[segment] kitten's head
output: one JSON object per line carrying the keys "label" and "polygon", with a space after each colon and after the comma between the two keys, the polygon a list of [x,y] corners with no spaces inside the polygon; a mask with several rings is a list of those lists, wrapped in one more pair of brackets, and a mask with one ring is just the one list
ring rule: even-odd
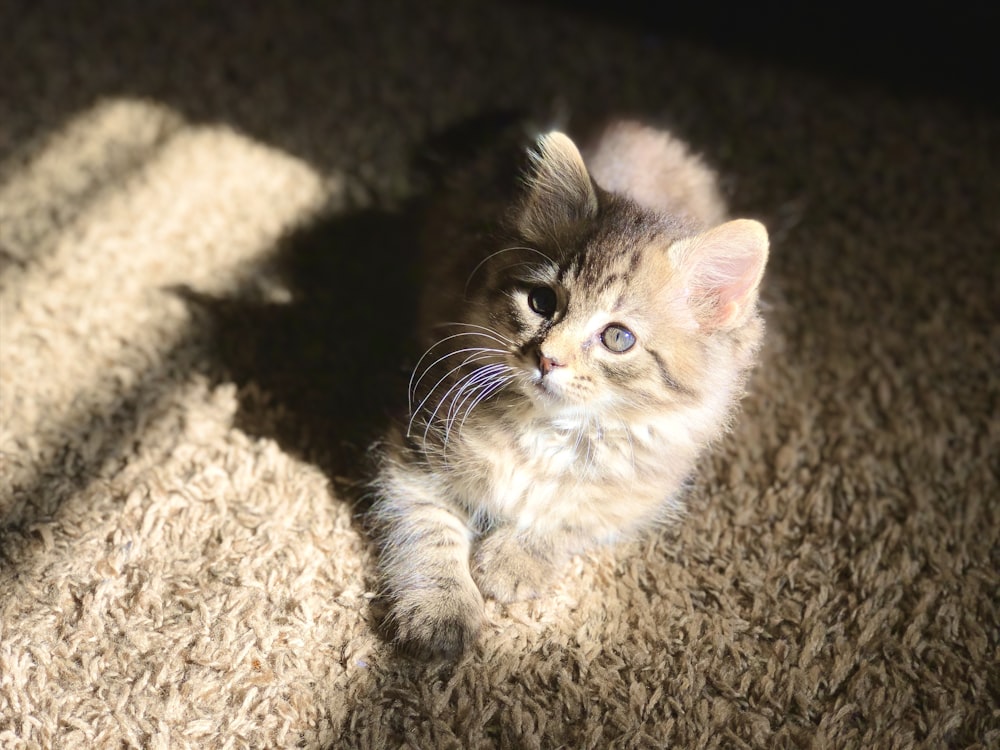
{"label": "kitten's head", "polygon": [[758,288],[767,258],[768,240],[764,226],[752,220],[736,220],[706,229],[643,208],[625,196],[608,193],[594,183],[575,144],[557,131],[540,138],[522,202],[511,215],[509,240],[473,272],[466,291],[468,322],[491,330],[507,343],[508,363],[516,373],[512,387],[548,413],[625,416],[633,410],[663,407],[701,397],[724,377],[730,383],[746,369],[761,328],[756,310]]}

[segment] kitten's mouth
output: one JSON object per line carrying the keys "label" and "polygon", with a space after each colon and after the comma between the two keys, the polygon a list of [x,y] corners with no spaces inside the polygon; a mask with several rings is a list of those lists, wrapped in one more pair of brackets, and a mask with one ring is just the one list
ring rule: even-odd
{"label": "kitten's mouth", "polygon": [[562,387],[556,382],[551,373],[545,376],[535,362],[522,362],[527,376],[523,389],[532,400],[548,405],[566,403],[566,394]]}
{"label": "kitten's mouth", "polygon": [[557,392],[552,386],[551,382],[541,377],[538,377],[533,380],[533,385],[537,393],[538,392],[550,396],[556,396]]}
{"label": "kitten's mouth", "polygon": [[561,388],[550,379],[543,376],[536,372],[532,374],[529,388],[531,396],[547,404],[561,403],[565,402],[565,395]]}

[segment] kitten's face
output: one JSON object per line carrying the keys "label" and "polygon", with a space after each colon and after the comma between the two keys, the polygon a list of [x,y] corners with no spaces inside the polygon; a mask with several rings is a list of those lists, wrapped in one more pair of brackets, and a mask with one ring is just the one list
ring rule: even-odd
{"label": "kitten's face", "polygon": [[754,317],[757,289],[767,255],[767,233],[757,221],[734,221],[703,231],[642,207],[624,196],[609,194],[594,184],[574,143],[558,132],[542,138],[525,199],[513,215],[507,241],[469,270],[460,307],[443,336],[421,358],[411,384],[411,426],[421,412],[426,435],[433,424],[441,424],[445,438],[484,400],[505,392],[518,392],[546,414],[578,420],[607,419],[619,421],[707,396],[720,369],[738,371],[745,364],[709,361],[708,338],[737,330]]}
{"label": "kitten's face", "polygon": [[562,238],[529,244],[526,238],[495,257],[476,304],[469,306],[472,322],[492,329],[509,341],[509,363],[520,374],[511,385],[547,412],[594,415],[625,415],[632,409],[666,405],[691,397],[700,364],[697,325],[685,306],[682,280],[670,271],[667,255],[673,238],[663,223],[633,206],[612,199],[596,217],[565,228]]}

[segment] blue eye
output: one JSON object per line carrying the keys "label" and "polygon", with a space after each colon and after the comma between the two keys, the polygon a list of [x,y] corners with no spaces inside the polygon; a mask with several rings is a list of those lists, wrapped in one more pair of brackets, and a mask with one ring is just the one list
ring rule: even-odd
{"label": "blue eye", "polygon": [[615,324],[611,324],[605,328],[600,337],[602,342],[607,349],[616,353],[622,353],[627,351],[633,347],[636,341],[635,335],[628,329],[622,326]]}
{"label": "blue eye", "polygon": [[536,313],[544,317],[549,318],[556,312],[558,301],[557,296],[554,290],[548,287],[540,286],[532,289],[528,295],[528,303],[531,309]]}

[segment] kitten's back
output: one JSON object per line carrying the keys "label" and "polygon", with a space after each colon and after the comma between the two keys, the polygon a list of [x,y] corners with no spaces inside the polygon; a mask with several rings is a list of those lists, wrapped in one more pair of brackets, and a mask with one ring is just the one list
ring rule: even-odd
{"label": "kitten's back", "polygon": [[716,175],[702,160],[668,132],[630,121],[617,121],[608,125],[582,154],[592,177],[605,190],[626,195],[644,207],[659,213],[689,219],[704,227],[712,226],[726,220],[725,204],[718,188]]}

